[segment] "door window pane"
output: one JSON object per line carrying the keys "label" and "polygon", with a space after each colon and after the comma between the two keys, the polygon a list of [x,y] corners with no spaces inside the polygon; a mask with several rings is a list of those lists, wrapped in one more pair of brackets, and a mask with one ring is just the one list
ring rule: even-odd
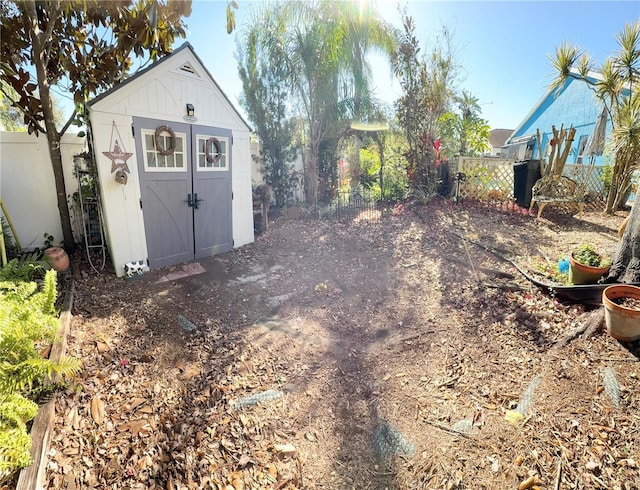
{"label": "door window pane", "polygon": [[145,129],[143,132],[143,149],[145,157],[145,171],[156,172],[168,171],[175,172],[186,172],[185,158],[186,134],[182,133],[175,133],[175,141],[167,131],[159,135],[158,142],[165,149],[169,149],[174,145],[173,152],[167,155],[163,155],[158,152],[155,143],[155,131]]}
{"label": "door window pane", "polygon": [[197,171],[224,171],[228,170],[228,156],[227,152],[228,144],[228,139],[220,137],[213,137],[202,135],[197,135]]}

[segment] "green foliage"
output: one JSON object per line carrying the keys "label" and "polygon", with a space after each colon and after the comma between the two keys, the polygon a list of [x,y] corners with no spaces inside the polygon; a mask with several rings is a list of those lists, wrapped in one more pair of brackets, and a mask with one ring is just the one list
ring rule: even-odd
{"label": "green foliage", "polygon": [[[570,77],[587,84],[594,91],[596,96],[607,109],[612,127],[607,144],[611,151],[613,164],[608,178],[609,188],[605,212],[612,213],[623,204],[630,191],[631,177],[640,160],[640,19],[626,25],[616,37],[619,48],[599,66],[595,65],[589,56],[579,48],[565,43],[558,47],[555,54],[551,59],[552,64],[557,73],[549,88],[560,91],[565,85]],[[600,77],[589,76],[593,70],[599,72]]]}
{"label": "green foliage", "polygon": [[595,248],[593,245],[587,243],[581,245],[572,255],[577,262],[584,265],[594,267],[606,267],[611,264],[611,260],[607,257],[602,256]]}
{"label": "green foliage", "polygon": [[77,373],[81,367],[79,361],[71,358],[64,358],[58,363],[40,356],[39,349],[52,342],[59,327],[59,320],[55,310],[56,292],[56,272],[50,269],[46,274],[39,290],[35,282],[20,282],[4,281],[0,282],[0,472],[7,472],[26,466],[30,463],[30,438],[25,424],[34,417],[37,411],[37,404],[27,398],[33,389],[56,376],[67,376]]}
{"label": "green foliage", "polygon": [[13,249],[15,246],[11,228],[7,222],[4,217],[0,217],[0,224],[2,228],[2,231],[5,248],[8,250]]}
{"label": "green foliage", "polygon": [[0,281],[31,281],[42,278],[46,272],[50,267],[47,261],[41,259],[42,255],[39,251],[28,254],[19,258],[15,258],[9,261],[4,267],[0,268]]}
{"label": "green foliage", "polygon": [[23,117],[22,113],[13,106],[14,102],[18,97],[14,90],[4,81],[0,80],[0,127],[3,131],[22,132],[26,131],[24,124],[22,122]]}
{"label": "green foliage", "polygon": [[442,115],[439,120],[440,138],[442,142],[441,158],[445,159],[460,155],[467,156],[478,156],[488,150],[490,128],[486,121],[480,117],[481,109],[477,98],[473,97],[469,92],[463,90],[462,95],[455,97],[458,112],[451,111]]}
{"label": "green foliage", "polygon": [[378,179],[380,168],[380,159],[377,151],[367,148],[362,148],[360,151],[360,168],[361,172],[360,177],[360,184],[364,187],[374,191],[379,197],[380,191],[380,187]]}
{"label": "green foliage", "polygon": [[276,206],[283,207],[287,202],[287,198],[292,190],[291,168],[289,164],[295,156],[296,151],[293,139],[295,128],[294,122],[289,116],[291,89],[288,79],[287,65],[280,58],[286,54],[275,47],[261,43],[261,29],[269,29],[274,33],[281,35],[285,26],[282,17],[269,10],[265,10],[265,17],[251,26],[244,34],[241,44],[242,48],[237,52],[238,72],[243,84],[243,94],[240,100],[260,140],[260,149],[259,162],[266,181],[273,189]]}
{"label": "green foliage", "polygon": [[395,201],[404,199],[407,187],[407,180],[405,166],[405,160],[401,158],[401,154],[394,145],[398,142],[396,137],[390,137],[386,146],[384,157],[385,164],[382,168],[382,180],[385,194],[381,193],[380,182],[380,177],[381,163],[378,144],[372,141],[368,146],[361,149],[360,154],[360,185],[368,189],[373,193],[373,197],[377,200],[384,198],[385,201]]}
{"label": "green foliage", "polygon": [[397,116],[399,124],[403,129],[408,145],[405,155],[407,160],[407,171],[411,188],[420,190],[420,195],[435,193],[438,176],[436,162],[438,158],[434,143],[439,137],[439,120],[450,108],[454,94],[454,86],[457,79],[458,68],[454,61],[450,33],[444,28],[441,37],[427,57],[420,54],[421,49],[415,34],[416,27],[413,19],[404,12],[403,17],[404,32],[401,37],[398,50],[393,58],[393,65],[403,93],[396,103]]}
{"label": "green foliage", "polygon": [[[370,4],[357,5],[351,2],[321,0],[317,2],[304,2],[290,1],[263,5],[249,23],[243,46],[245,50],[240,60],[248,83],[243,83],[246,102],[252,104],[250,99],[256,95],[248,88],[259,89],[263,107],[267,109],[265,123],[270,124],[272,130],[284,125],[287,119],[280,116],[289,107],[295,120],[301,122],[305,152],[305,188],[308,204],[315,205],[319,198],[329,197],[336,188],[337,162],[335,151],[339,138],[345,134],[348,119],[360,119],[371,105],[369,82],[370,70],[365,56],[374,48],[388,53],[394,47],[393,31],[376,13]],[[286,159],[273,154],[272,163],[282,165]],[[266,145],[270,140],[261,136]],[[287,144],[280,144],[281,148],[286,149]],[[262,117],[257,111],[255,116]]]}

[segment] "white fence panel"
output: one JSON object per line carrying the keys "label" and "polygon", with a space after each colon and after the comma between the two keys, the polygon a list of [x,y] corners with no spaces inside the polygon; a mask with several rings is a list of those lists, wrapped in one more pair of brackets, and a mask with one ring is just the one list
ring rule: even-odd
{"label": "white fence panel", "polygon": [[[63,242],[62,230],[57,203],[54,176],[51,164],[47,142],[45,135],[36,136],[18,132],[0,132],[0,195],[10,217],[22,246],[27,250],[43,246],[45,233],[54,236],[54,245]],[[68,202],[73,202],[71,197],[78,187],[76,179],[73,175],[73,155],[82,152],[85,147],[85,139],[73,134],[63,136],[61,148]]]}

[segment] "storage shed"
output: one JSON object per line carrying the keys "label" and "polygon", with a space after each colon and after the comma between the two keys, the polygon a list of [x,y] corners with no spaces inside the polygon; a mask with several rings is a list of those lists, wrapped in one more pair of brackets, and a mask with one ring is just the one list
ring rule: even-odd
{"label": "storage shed", "polygon": [[90,130],[100,186],[104,225],[114,267],[118,277],[125,274],[124,264],[141,260],[154,269],[221,253],[254,241],[251,178],[250,127],[217,84],[188,42],[170,54],[90,102]]}

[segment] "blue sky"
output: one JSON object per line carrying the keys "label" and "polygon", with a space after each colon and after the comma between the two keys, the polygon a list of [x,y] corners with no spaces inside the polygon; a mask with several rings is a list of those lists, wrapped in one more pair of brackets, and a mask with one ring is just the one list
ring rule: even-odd
{"label": "blue sky", "polygon": [[[562,42],[567,42],[578,45],[590,54],[595,61],[601,62],[618,48],[615,37],[626,24],[640,18],[640,0],[610,1],[411,1],[401,2],[416,21],[416,34],[424,50],[445,24],[454,34],[453,40],[458,60],[463,69],[463,79],[459,85],[480,100],[483,116],[493,128],[515,129],[545,92],[553,71],[548,58]],[[237,73],[235,32],[229,36],[226,32],[226,1],[212,0],[193,0],[193,13],[186,21],[189,27],[187,38],[218,84],[241,111],[238,99],[242,89]],[[400,93],[389,68],[380,57],[374,56],[371,60],[375,78],[374,83],[377,96],[386,102],[392,103]],[[401,27],[396,0],[374,0],[382,17],[397,27]],[[236,16],[239,31],[247,21],[252,9],[261,2],[240,2]],[[181,45],[185,40],[179,40],[175,46]]]}

